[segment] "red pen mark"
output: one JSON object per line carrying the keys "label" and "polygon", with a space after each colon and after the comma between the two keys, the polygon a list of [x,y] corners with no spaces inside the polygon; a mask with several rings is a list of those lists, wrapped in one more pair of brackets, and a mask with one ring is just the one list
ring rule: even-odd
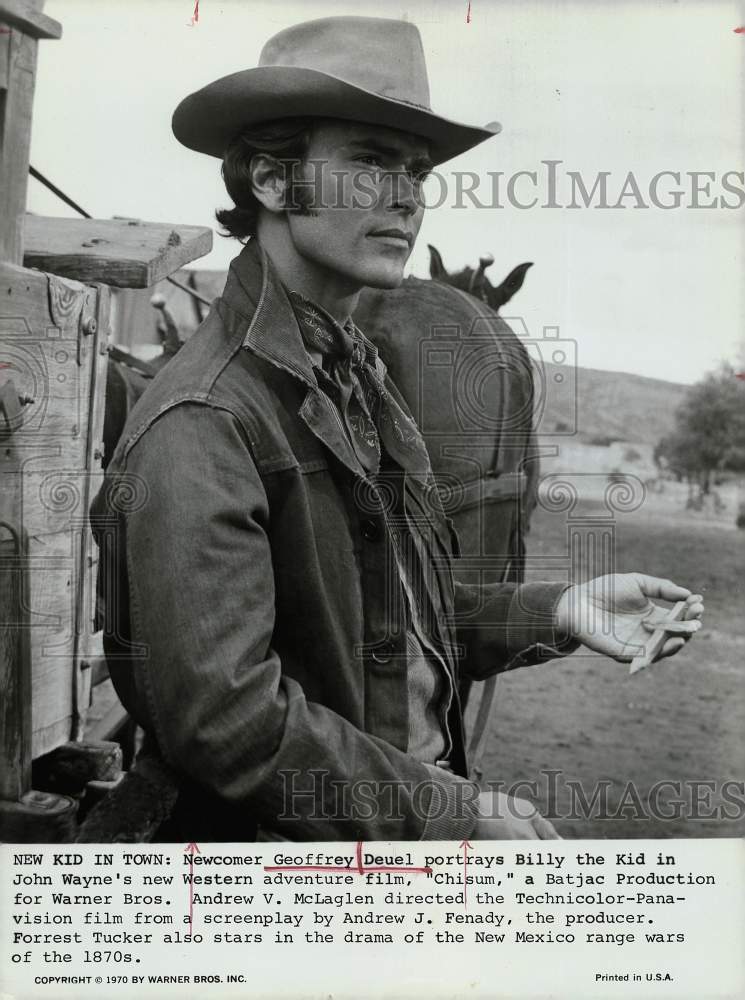
{"label": "red pen mark", "polygon": [[192,934],[193,914],[193,873],[194,853],[201,853],[196,843],[189,843],[184,850],[189,853],[190,878],[189,889],[189,933]]}
{"label": "red pen mark", "polygon": [[361,876],[370,873],[391,873],[402,872],[432,874],[432,867],[400,866],[364,866],[362,852],[363,842],[357,842],[355,855],[356,867],[352,868],[346,866],[332,865],[288,865],[264,866],[264,871],[305,871],[328,872],[341,872],[349,874],[353,871]]}
{"label": "red pen mark", "polygon": [[734,33],[743,34],[745,34],[745,26],[740,26],[734,29],[733,28]]}
{"label": "red pen mark", "polygon": [[741,372],[739,372],[735,373],[735,378],[741,381],[745,381],[745,371]]}
{"label": "red pen mark", "polygon": [[0,362],[0,368],[4,369],[13,367],[13,364],[10,362]]}
{"label": "red pen mark", "polygon": [[193,27],[198,23],[199,19],[199,0],[195,0],[195,5],[193,13],[190,22],[187,26]]}
{"label": "red pen mark", "polygon": [[471,22],[471,4],[470,0],[469,0],[468,4],[466,20],[466,23],[470,24]]}
{"label": "red pen mark", "polygon": [[464,894],[464,908],[467,907],[467,852],[468,848],[472,848],[473,845],[467,840],[462,841],[460,845],[463,849],[463,858],[464,870],[463,874]]}

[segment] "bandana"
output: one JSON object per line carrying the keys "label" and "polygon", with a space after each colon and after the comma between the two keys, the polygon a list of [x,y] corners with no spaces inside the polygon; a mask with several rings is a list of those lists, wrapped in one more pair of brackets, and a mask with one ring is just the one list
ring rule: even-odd
{"label": "bandana", "polygon": [[375,347],[366,340],[350,318],[342,325],[322,308],[295,291],[290,290],[289,295],[305,345],[310,350],[321,354],[323,365],[315,368],[321,386],[336,404],[347,429],[349,439],[360,463],[368,475],[377,473],[380,469],[381,443],[391,457],[404,469],[429,480],[431,473],[426,447],[414,422],[391,395],[375,365],[377,354]]}

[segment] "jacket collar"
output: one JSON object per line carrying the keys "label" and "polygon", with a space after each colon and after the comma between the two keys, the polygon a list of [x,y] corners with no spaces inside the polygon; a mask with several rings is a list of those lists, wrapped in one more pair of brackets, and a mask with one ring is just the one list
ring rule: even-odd
{"label": "jacket collar", "polygon": [[309,386],[315,386],[312,364],[304,345],[293,310],[275,267],[257,240],[253,237],[231,264],[225,289],[222,296],[229,306],[250,321],[241,345],[300,379]]}
{"label": "jacket collar", "polygon": [[318,386],[310,357],[304,343],[294,311],[274,265],[257,240],[252,239],[231,265],[222,298],[231,309],[249,322],[241,346],[300,380],[306,386],[306,393],[298,414],[309,429],[348,469],[358,476],[364,477],[365,473],[342,428],[331,401]]}
{"label": "jacket collar", "polygon": [[[253,237],[231,264],[225,289],[222,297],[232,309],[249,319],[249,325],[241,345],[300,379],[314,390],[317,385],[310,356],[301,335],[295,313],[275,266],[258,241]],[[367,361],[374,366],[381,380],[385,377],[387,369],[374,344],[359,331],[365,347]]]}

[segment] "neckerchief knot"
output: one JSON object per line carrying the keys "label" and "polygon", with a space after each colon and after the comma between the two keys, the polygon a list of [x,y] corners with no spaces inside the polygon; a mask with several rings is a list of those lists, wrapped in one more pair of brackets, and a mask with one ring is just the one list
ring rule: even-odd
{"label": "neckerchief knot", "polygon": [[429,458],[422,438],[414,422],[387,389],[375,366],[375,350],[367,342],[350,317],[342,324],[321,307],[294,290],[287,290],[303,340],[307,348],[320,354],[323,360],[319,384],[336,404],[347,430],[347,434],[357,457],[367,474],[376,474],[380,469],[381,439],[386,450],[402,468],[429,481],[431,476]]}

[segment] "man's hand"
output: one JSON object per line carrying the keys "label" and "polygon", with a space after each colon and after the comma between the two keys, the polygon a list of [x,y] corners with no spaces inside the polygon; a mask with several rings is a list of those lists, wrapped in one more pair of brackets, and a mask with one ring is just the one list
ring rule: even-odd
{"label": "man's hand", "polygon": [[537,839],[561,839],[550,822],[543,818],[531,803],[522,799],[506,795],[500,792],[492,793],[484,792],[479,795],[477,805],[479,817],[470,838],[488,840]]}
{"label": "man's hand", "polygon": [[704,611],[703,598],[668,580],[633,573],[602,576],[568,589],[562,596],[557,607],[557,625],[561,630],[596,652],[627,662],[640,653],[656,627],[665,620],[669,610],[654,603],[653,598],[671,602],[685,601],[686,605],[681,621],[671,624],[672,635],[666,640],[657,659],[676,654],[701,626],[700,619]]}

